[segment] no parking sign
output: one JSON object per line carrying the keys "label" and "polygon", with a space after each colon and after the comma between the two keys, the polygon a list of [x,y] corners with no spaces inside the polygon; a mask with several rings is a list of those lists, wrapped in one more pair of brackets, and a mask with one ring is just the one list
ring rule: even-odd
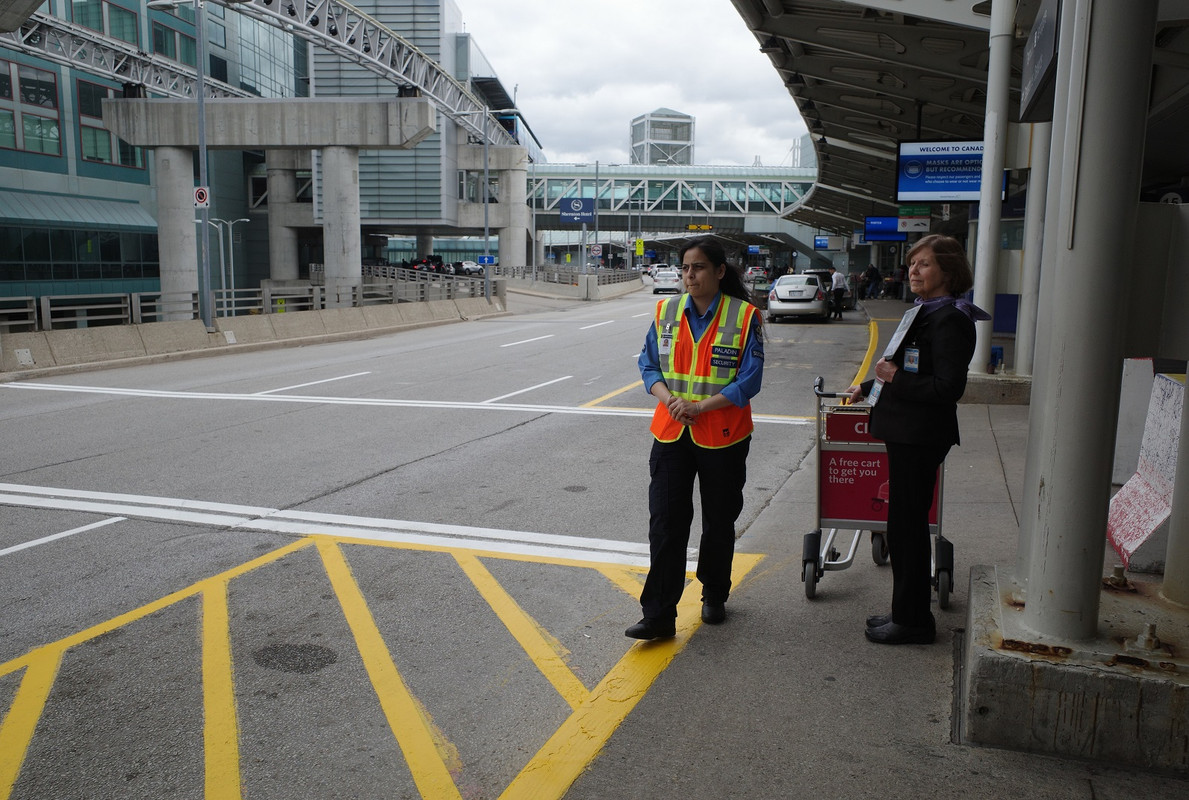
{"label": "no parking sign", "polygon": [[194,208],[209,208],[210,204],[210,192],[209,187],[203,186],[195,187],[194,196]]}

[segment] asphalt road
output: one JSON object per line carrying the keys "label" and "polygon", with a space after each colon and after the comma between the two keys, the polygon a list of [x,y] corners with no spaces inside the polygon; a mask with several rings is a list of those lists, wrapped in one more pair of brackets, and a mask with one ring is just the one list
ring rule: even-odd
{"label": "asphalt road", "polygon": [[[637,699],[669,662],[636,658],[622,630],[639,617],[636,597],[646,562],[647,424],[652,404],[641,388],[635,362],[656,298],[644,292],[596,304],[511,297],[512,315],[411,331],[381,338],[76,374],[53,380],[0,384],[0,609],[0,798],[365,797],[561,797],[635,704],[616,701],[620,685],[634,686]],[[868,348],[867,326],[853,313],[845,323],[784,323],[766,328],[767,360],[740,535],[812,452],[813,376],[839,387],[851,382]]]}

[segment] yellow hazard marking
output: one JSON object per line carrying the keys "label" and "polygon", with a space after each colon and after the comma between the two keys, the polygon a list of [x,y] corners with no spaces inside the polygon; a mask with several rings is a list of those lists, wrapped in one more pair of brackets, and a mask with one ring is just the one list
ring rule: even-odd
{"label": "yellow hazard marking", "polygon": [[872,364],[876,350],[878,341],[878,328],[876,320],[872,320],[868,322],[869,342],[868,348],[854,380],[852,385],[859,385],[865,379]]}
{"label": "yellow hazard marking", "polygon": [[640,380],[633,383],[613,391],[591,401],[581,404],[581,407],[590,407],[595,406],[607,400],[631,390],[643,386],[643,381]]}
{"label": "yellow hazard marking", "polygon": [[213,579],[204,583],[202,612],[202,670],[204,709],[205,800],[242,800],[240,764],[232,660],[230,645],[230,624],[227,597],[227,579]]}
{"label": "yellow hazard marking", "polygon": [[[230,636],[229,581],[314,544],[353,636],[379,703],[422,798],[462,800],[453,776],[463,767],[456,751],[403,680],[340,546],[356,539],[318,535],[305,537],[179,591],[0,664],[0,677],[22,670],[26,671],[0,726],[0,800],[10,798],[67,650],[188,598],[200,597],[204,726],[205,797],[209,800],[240,800],[242,794],[241,763]],[[646,569],[557,558],[512,556],[504,553],[360,541],[373,546],[452,553],[466,575],[536,666],[571,707],[572,712],[500,795],[508,800],[551,800],[561,798],[700,625],[698,591],[687,589],[679,606],[675,638],[633,644],[594,689],[588,690],[567,664],[568,651],[516,603],[480,560],[487,558],[595,569],[629,596],[638,597]],[[734,559],[732,581],[737,588],[764,556],[738,553]]]}

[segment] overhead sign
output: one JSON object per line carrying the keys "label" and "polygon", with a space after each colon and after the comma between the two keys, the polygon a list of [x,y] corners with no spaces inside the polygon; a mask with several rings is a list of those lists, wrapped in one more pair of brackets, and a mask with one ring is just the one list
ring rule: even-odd
{"label": "overhead sign", "polygon": [[846,241],[845,237],[839,236],[814,236],[814,250],[824,250],[828,251],[832,250],[843,251],[846,247]]}
{"label": "overhead sign", "polygon": [[581,223],[594,221],[594,198],[563,198],[559,203],[560,221],[564,223]]}
{"label": "overhead sign", "polygon": [[708,224],[689,224],[686,229],[693,231],[709,231],[713,229],[713,226]]}
{"label": "overhead sign", "polygon": [[899,142],[897,185],[897,202],[925,201],[929,202],[970,201],[977,202],[979,198],[984,145],[982,141]]}
{"label": "overhead sign", "polygon": [[760,254],[760,249],[759,245],[748,245],[747,250],[748,254]]}

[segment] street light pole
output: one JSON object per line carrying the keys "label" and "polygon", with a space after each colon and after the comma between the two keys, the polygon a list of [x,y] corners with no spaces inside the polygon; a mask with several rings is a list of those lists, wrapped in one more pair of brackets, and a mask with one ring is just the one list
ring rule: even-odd
{"label": "street light pole", "polygon": [[[219,229],[220,239],[220,263],[223,264],[223,253],[222,226],[226,225],[228,233],[226,252],[228,257],[226,263],[229,273],[229,280],[225,280],[224,285],[225,292],[229,291],[230,295],[225,294],[224,303],[224,316],[230,316],[234,314],[235,304],[235,279],[234,256],[234,244],[233,225],[250,222],[249,218],[242,218],[234,220],[228,220],[213,218],[209,221]],[[230,311],[228,306],[230,302]]]}
{"label": "street light pole", "polygon": [[483,117],[483,158],[484,162],[483,183],[484,245],[484,277],[484,291],[485,299],[490,301],[491,295],[491,279],[489,215],[489,133],[488,129],[490,114],[490,110],[485,107]]}

